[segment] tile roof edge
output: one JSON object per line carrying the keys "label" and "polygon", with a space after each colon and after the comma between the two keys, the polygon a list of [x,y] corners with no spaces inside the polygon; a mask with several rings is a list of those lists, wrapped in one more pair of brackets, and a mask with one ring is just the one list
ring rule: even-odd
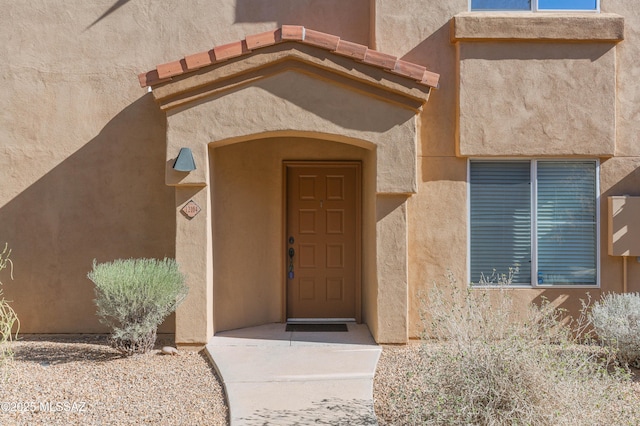
{"label": "tile roof edge", "polygon": [[429,71],[425,67],[367,47],[363,45],[342,39],[338,36],[310,29],[297,25],[284,25],[273,30],[255,34],[247,35],[245,39],[214,47],[210,50],[189,55],[178,60],[158,65],[153,69],[138,75],[140,86],[144,88],[170,81],[173,77],[185,74],[207,66],[218,64],[226,60],[246,55],[258,49],[285,42],[297,42],[320,48],[336,54],[341,55],[414,81],[422,85],[437,89],[439,85],[439,74]]}

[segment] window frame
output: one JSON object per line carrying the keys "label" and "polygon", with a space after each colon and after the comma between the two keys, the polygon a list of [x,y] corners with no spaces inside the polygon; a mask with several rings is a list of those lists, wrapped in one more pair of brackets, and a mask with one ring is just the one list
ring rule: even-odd
{"label": "window frame", "polygon": [[526,10],[508,9],[473,9],[472,4],[473,0],[468,0],[468,11],[473,12],[502,12],[525,13],[568,13],[572,12],[583,13],[600,13],[601,9],[601,0],[596,0],[596,5],[595,9],[539,9],[538,4],[539,0],[531,0],[531,5],[530,9]]}
{"label": "window frame", "polygon": [[[508,287],[512,288],[535,289],[601,289],[601,217],[600,206],[601,202],[600,185],[600,160],[592,158],[564,158],[524,157],[520,158],[508,157],[482,157],[480,158],[467,158],[467,198],[466,202],[467,212],[467,257],[466,261],[468,285],[472,288],[484,289],[501,287],[497,285],[485,285],[473,284],[471,278],[471,162],[495,162],[502,161],[506,162],[529,161],[530,170],[531,188],[530,192],[531,224],[531,282],[527,284],[513,284]],[[595,234],[596,244],[595,265],[596,271],[595,278],[596,284],[538,284],[537,280],[538,266],[538,216],[537,212],[538,208],[537,191],[538,186],[537,165],[538,161],[551,162],[593,162],[595,166],[595,205],[596,213]]]}

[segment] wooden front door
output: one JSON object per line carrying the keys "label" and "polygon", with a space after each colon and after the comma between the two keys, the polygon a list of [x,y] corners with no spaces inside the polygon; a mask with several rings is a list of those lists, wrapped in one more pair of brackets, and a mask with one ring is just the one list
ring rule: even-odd
{"label": "wooden front door", "polygon": [[359,322],[360,276],[360,163],[314,163],[286,163],[287,217],[286,254],[287,266],[287,318],[356,318]]}

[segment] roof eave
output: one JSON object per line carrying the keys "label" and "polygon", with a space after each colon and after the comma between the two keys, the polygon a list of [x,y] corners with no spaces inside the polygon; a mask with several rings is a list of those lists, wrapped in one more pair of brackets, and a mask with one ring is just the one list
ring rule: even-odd
{"label": "roof eave", "polygon": [[203,68],[218,65],[232,59],[249,55],[258,50],[283,43],[292,42],[315,47],[349,59],[356,63],[360,62],[417,83],[430,88],[438,88],[439,82],[439,75],[428,70],[424,66],[406,61],[385,53],[370,49],[366,46],[341,39],[337,36],[309,29],[302,26],[285,25],[274,30],[248,36],[243,40],[215,47],[209,50],[186,56],[179,60],[159,65],[154,69],[139,75],[139,80],[141,87],[154,87],[168,82],[179,76],[191,73]]}

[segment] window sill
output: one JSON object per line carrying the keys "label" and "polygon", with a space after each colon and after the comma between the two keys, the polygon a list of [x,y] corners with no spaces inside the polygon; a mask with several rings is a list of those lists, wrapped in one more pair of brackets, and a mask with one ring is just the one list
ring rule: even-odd
{"label": "window sill", "polygon": [[522,12],[465,12],[454,16],[451,21],[451,42],[496,41],[539,41],[562,42],[605,42],[616,43],[624,40],[624,18],[619,15],[610,13],[574,12],[544,13]]}

